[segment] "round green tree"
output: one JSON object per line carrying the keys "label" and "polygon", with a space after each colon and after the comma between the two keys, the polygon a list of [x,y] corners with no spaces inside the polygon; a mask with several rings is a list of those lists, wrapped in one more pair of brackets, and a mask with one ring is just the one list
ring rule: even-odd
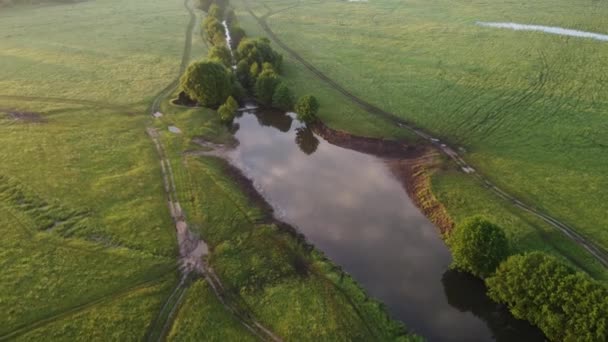
{"label": "round green tree", "polygon": [[225,67],[230,67],[232,63],[232,59],[230,51],[226,45],[224,44],[220,44],[222,45],[217,45],[212,47],[210,51],[209,49],[208,57],[210,60],[214,60],[222,63]]}
{"label": "round green tree", "polygon": [[296,110],[298,120],[307,123],[312,123],[317,120],[316,115],[319,108],[319,104],[315,97],[311,95],[307,95],[300,98],[297,102],[295,106],[295,112]]}
{"label": "round green tree", "polygon": [[294,103],[294,97],[291,91],[284,83],[280,83],[276,88],[272,97],[272,103],[273,107],[281,109],[287,111],[293,107]]}
{"label": "round green tree", "polygon": [[280,82],[278,75],[271,69],[266,69],[260,73],[256,81],[255,86],[255,94],[258,101],[265,105],[271,105],[275,89]]}
{"label": "round green tree", "polygon": [[200,61],[190,65],[180,80],[180,84],[185,93],[192,99],[197,101],[201,105],[207,107],[216,107],[223,103],[231,95],[232,87],[229,71],[221,64],[214,61]]}
{"label": "round green tree", "polygon": [[508,257],[509,253],[508,241],[502,229],[498,226],[488,221],[481,217],[477,216],[469,219],[457,226],[448,239],[448,244],[452,252],[453,258],[453,267],[460,270],[468,272],[476,276],[484,278],[493,273],[501,262]]}

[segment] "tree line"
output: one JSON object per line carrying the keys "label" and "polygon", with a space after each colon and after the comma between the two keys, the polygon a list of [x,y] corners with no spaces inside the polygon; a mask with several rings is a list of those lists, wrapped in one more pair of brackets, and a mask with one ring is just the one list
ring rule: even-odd
{"label": "tree line", "polygon": [[[188,97],[204,107],[217,108],[223,121],[231,122],[234,118],[239,102],[252,94],[260,105],[286,111],[295,109],[299,120],[309,123],[315,122],[319,104],[313,95],[302,96],[297,102],[293,92],[281,78],[280,74],[283,60],[283,56],[272,48],[270,41],[266,38],[249,38],[240,26],[234,10],[229,7],[228,0],[199,0],[197,7],[208,13],[201,25],[201,30],[206,40],[211,46],[206,59],[192,63],[180,80],[181,88]],[[226,26],[229,31],[232,46],[227,46],[226,37],[227,37]],[[234,51],[234,61],[231,50]]]}
{"label": "tree line", "polygon": [[541,329],[550,341],[608,341],[608,288],[585,273],[577,270],[560,260],[540,251],[511,255],[508,240],[502,228],[481,217],[473,217],[458,225],[446,239],[453,255],[452,267],[485,279],[489,297],[499,303],[506,304],[517,319],[524,319]]}

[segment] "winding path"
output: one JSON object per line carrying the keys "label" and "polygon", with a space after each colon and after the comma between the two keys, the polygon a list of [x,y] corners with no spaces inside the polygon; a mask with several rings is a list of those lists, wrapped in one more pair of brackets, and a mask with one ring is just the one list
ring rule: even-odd
{"label": "winding path", "polygon": [[343,95],[361,108],[369,113],[383,118],[402,128],[409,130],[435,147],[452,160],[467,174],[475,179],[488,189],[500,197],[508,201],[516,207],[536,216],[560,231],[569,239],[589,252],[598,262],[608,269],[608,252],[601,247],[579,233],[572,227],[541,211],[525,203],[498,187],[478,172],[471,166],[452,148],[438,139],[418,128],[412,123],[404,120],[392,113],[379,108],[354,95],[341,85],[319,70],[281,40],[272,30],[265,19],[274,13],[268,13],[262,17],[258,17],[249,6],[249,0],[245,0],[246,9],[249,13],[272,40],[295,59],[303,65],[318,78]]}

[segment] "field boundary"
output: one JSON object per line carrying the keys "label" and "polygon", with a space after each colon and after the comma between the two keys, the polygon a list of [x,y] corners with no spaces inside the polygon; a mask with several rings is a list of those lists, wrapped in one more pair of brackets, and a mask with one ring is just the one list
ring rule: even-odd
{"label": "field boundary", "polygon": [[373,115],[381,117],[401,128],[407,129],[433,146],[450,159],[466,174],[474,178],[483,186],[501,198],[506,200],[514,206],[539,218],[562,233],[570,240],[587,251],[604,267],[608,269],[608,252],[598,245],[588,239],[570,226],[547,214],[523,202],[495,185],[469,165],[454,149],[422,130],[412,123],[402,119],[393,113],[386,111],[367,102],[353,94],[341,85],[319,70],[281,40],[270,27],[265,19],[274,13],[270,13],[260,18],[254,13],[249,4],[249,0],[244,0],[247,12],[253,17],[266,34],[280,47],[317,77],[362,109]]}

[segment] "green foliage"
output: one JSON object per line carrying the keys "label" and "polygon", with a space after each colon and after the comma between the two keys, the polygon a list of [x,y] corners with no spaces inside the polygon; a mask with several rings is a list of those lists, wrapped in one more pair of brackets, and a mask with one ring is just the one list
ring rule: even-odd
{"label": "green foliage", "polygon": [[262,65],[265,63],[270,63],[275,71],[280,72],[283,58],[281,54],[273,50],[268,39],[264,38],[253,39],[249,38],[246,38],[241,40],[237,48],[236,53],[237,58],[239,61],[246,60],[249,66],[257,62],[258,65]]}
{"label": "green foliage", "polygon": [[227,122],[232,122],[235,116],[236,112],[238,108],[238,102],[231,96],[229,96],[225,103],[219,107],[218,112],[222,121]]}
{"label": "green foliage", "polygon": [[455,228],[448,238],[448,244],[453,256],[453,267],[463,271],[468,272],[476,276],[483,278],[493,273],[496,268],[509,254],[509,248],[507,239],[502,228],[494,224],[479,216],[475,216],[466,220]]}
{"label": "green foliage", "polygon": [[220,45],[216,45],[212,47],[209,51],[208,55],[208,59],[220,62],[225,66],[229,68],[232,64],[232,59],[230,51],[224,43]]}
{"label": "green foliage", "polygon": [[319,108],[319,104],[317,100],[314,96],[310,95],[306,95],[299,98],[295,106],[295,112],[296,110],[298,120],[308,124],[315,122],[317,119],[316,115]]}
{"label": "green foliage", "polygon": [[275,90],[272,97],[272,105],[273,107],[281,109],[285,111],[291,110],[293,106],[295,101],[293,93],[284,83],[280,83],[280,84],[276,86]]}
{"label": "green foliage", "polygon": [[278,75],[271,69],[266,69],[260,73],[256,81],[255,86],[255,93],[256,97],[260,103],[267,106],[271,105],[275,89],[280,82]]}
{"label": "green foliage", "polygon": [[247,94],[247,90],[243,87],[239,81],[235,79],[232,84],[232,97],[236,99],[238,101],[242,101],[246,98]]}
{"label": "green foliage", "polygon": [[608,340],[608,290],[605,285],[595,281],[585,274],[574,270],[556,259],[541,252],[533,252],[526,254],[512,256],[500,265],[494,275],[486,280],[490,297],[497,302],[506,303],[515,317],[527,320],[541,329],[551,341],[586,341],[590,342]]}
{"label": "green foliage", "polygon": [[221,22],[223,17],[223,13],[221,8],[216,4],[212,4],[209,8],[208,12],[208,16],[211,17],[212,17]]}
{"label": "green foliage", "polygon": [[246,37],[246,33],[244,29],[243,29],[239,26],[234,25],[230,27],[230,32],[232,41],[231,42],[233,48],[236,49],[242,40]]}
{"label": "green foliage", "polygon": [[201,61],[190,64],[185,73],[181,78],[180,83],[183,90],[190,98],[195,100],[204,107],[216,107],[223,103],[230,95],[232,91],[232,85],[230,81],[230,75],[228,70],[220,63],[213,61]]}
{"label": "green foliage", "polygon": [[225,28],[217,18],[213,16],[208,16],[203,20],[202,26],[209,42],[215,46],[225,44]]}

